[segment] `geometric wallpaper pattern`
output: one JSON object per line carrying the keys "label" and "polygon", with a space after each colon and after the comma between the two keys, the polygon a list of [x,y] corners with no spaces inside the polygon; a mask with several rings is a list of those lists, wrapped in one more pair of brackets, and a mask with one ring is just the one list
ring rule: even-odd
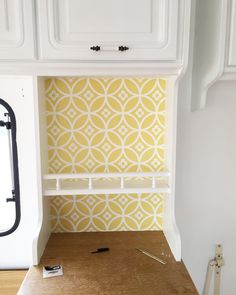
{"label": "geometric wallpaper pattern", "polygon": [[[127,172],[150,171],[155,172],[164,170],[165,148],[166,86],[166,80],[157,78],[94,78],[72,77],[58,77],[45,80],[49,168],[49,173],[112,172]],[[54,232],[134,230],[162,230],[162,213],[163,195],[157,194],[109,194],[107,195],[63,196],[51,197],[51,208],[52,228]]]}

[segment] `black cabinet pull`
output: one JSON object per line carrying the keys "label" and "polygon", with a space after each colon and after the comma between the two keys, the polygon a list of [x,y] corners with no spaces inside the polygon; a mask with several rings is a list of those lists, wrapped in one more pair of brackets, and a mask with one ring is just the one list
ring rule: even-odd
{"label": "black cabinet pull", "polygon": [[116,46],[112,47],[114,46],[104,46],[102,47],[97,45],[95,46],[90,47],[90,50],[98,52],[99,51],[118,51],[123,52],[129,50],[129,47],[125,46],[122,45],[117,47]]}

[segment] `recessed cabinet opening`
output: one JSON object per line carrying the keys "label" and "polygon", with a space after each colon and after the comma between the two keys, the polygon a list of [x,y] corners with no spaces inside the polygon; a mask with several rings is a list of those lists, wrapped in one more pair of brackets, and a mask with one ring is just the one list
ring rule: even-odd
{"label": "recessed cabinet opening", "polygon": [[41,88],[39,92],[40,106],[41,133],[44,137],[41,157],[43,170],[43,197],[49,199],[52,232],[123,231],[153,231],[167,229],[171,231],[170,221],[172,197],[171,187],[172,173],[171,129],[172,119],[171,95],[173,87],[172,78],[151,77],[49,77],[42,79]]}

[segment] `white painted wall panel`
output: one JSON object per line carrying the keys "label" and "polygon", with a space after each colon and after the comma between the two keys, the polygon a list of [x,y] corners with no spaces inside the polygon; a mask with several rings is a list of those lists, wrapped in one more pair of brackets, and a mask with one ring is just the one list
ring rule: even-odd
{"label": "white painted wall panel", "polygon": [[33,93],[33,81],[31,77],[0,77],[0,97],[8,103],[12,108],[16,116],[17,130],[18,161],[19,167],[20,199],[21,197],[21,220],[19,226],[13,234],[4,237],[0,237],[0,269],[13,268],[26,268],[33,264],[33,250],[32,248],[34,236],[35,235],[39,217],[38,208],[39,208],[37,176],[37,156],[35,132],[34,94]]}
{"label": "white painted wall panel", "polygon": [[189,97],[184,94],[189,81],[185,81],[182,86],[181,95],[179,102],[178,123],[177,162],[176,213],[177,223],[180,231],[182,246],[182,257],[200,293],[202,293],[208,262],[214,256],[216,243],[222,244],[225,263],[222,269],[222,278],[221,295],[233,295],[236,289],[235,270],[236,258],[235,254],[236,236],[235,232],[236,218],[235,210],[236,206],[235,180],[236,154],[236,132],[234,126],[236,126],[236,101],[235,97],[236,87],[235,82],[221,82],[214,86],[209,92],[206,108],[197,112],[191,112],[189,107],[190,103]]}

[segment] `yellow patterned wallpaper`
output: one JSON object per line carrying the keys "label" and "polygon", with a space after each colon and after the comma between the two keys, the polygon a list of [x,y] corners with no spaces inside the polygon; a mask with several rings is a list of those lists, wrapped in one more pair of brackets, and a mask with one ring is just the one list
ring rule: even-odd
{"label": "yellow patterned wallpaper", "polygon": [[[165,146],[164,142],[165,120],[166,80],[162,79],[134,78],[100,78],[61,77],[46,79],[46,106],[48,142],[49,168],[50,173],[108,172],[160,171],[164,169]],[[52,227],[54,232],[121,230],[157,230],[162,229],[162,210],[163,196],[159,194],[121,194],[115,195],[58,196],[51,198]]]}

